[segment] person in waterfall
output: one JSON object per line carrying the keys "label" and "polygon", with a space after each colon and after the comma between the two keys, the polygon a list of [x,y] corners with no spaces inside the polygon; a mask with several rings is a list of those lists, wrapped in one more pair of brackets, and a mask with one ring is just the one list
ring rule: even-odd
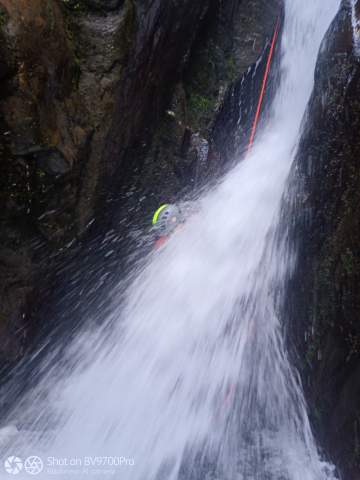
{"label": "person in waterfall", "polygon": [[156,239],[155,242],[155,248],[157,249],[163,246],[174,232],[182,228],[188,218],[197,211],[192,202],[185,202],[181,204],[164,204],[159,207],[153,215],[152,224],[154,234]]}
{"label": "person in waterfall", "polygon": [[185,219],[180,207],[175,204],[163,204],[158,208],[154,214],[152,221],[153,231],[156,239],[155,242],[155,248],[157,249],[164,245],[172,234],[184,223]]}

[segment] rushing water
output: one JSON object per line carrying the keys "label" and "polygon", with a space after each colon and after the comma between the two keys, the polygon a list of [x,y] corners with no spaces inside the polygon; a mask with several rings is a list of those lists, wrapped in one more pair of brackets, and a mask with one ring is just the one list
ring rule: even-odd
{"label": "rushing water", "polygon": [[[276,306],[281,302],[282,281],[289,267],[284,250],[274,239],[282,197],[296,148],[302,120],[313,85],[314,68],[321,41],[339,6],[339,0],[286,0],[285,22],[282,38],[281,80],[269,120],[246,159],[233,169],[217,187],[198,200],[199,209],[182,230],[175,234],[162,251],[154,254],[133,278],[125,293],[120,288],[112,294],[112,313],[107,323],[97,331],[84,332],[71,342],[61,362],[53,355],[42,365],[43,377],[39,385],[28,394],[11,416],[27,420],[29,432],[22,433],[8,452],[20,456],[39,455],[45,463],[42,478],[92,478],[110,478],[138,480],[184,479],[255,480],[319,480],[334,478],[331,467],[321,460],[309,426],[303,395],[296,375],[290,366],[282,339]],[[90,462],[110,464],[93,467]],[[89,317],[96,317],[97,312],[89,312]],[[121,466],[110,466],[120,460]],[[108,458],[95,460],[95,456]]]}

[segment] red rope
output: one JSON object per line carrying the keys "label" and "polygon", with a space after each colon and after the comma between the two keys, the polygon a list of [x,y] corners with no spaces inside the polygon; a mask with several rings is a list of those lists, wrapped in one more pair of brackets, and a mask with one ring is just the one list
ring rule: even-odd
{"label": "red rope", "polygon": [[258,123],[261,111],[262,104],[264,99],[266,88],[272,60],[277,39],[279,31],[280,25],[280,19],[278,19],[273,37],[269,54],[268,58],[260,95],[254,120],[251,132],[251,134],[247,149],[248,151],[252,147],[255,137]]}

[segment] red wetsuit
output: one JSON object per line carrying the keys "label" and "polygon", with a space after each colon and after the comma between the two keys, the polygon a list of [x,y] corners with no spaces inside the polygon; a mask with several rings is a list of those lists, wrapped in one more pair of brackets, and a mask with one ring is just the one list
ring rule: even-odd
{"label": "red wetsuit", "polygon": [[169,237],[165,236],[162,236],[158,238],[155,243],[155,249],[158,249],[166,243]]}

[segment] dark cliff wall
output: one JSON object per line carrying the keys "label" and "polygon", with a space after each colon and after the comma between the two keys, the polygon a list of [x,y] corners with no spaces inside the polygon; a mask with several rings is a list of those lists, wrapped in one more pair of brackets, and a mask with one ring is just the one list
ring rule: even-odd
{"label": "dark cliff wall", "polygon": [[[115,184],[115,199],[128,192],[129,183],[133,185],[136,198],[146,197],[148,212],[152,211],[161,201],[173,201],[197,188],[203,179],[215,174],[217,170],[217,159],[209,151],[209,141],[212,136],[213,126],[221,108],[224,97],[229,85],[239,79],[249,67],[257,61],[271,37],[277,17],[281,10],[282,0],[253,0],[249,2],[231,0],[225,1],[212,0],[205,2],[192,3],[191,9],[184,7],[176,23],[172,22],[170,32],[175,31],[181,40],[181,48],[167,38],[166,23],[155,16],[145,30],[141,29],[142,38],[137,39],[133,48],[140,52],[130,55],[132,59],[125,74],[125,90],[122,83],[113,123],[108,138],[104,159],[108,178],[110,171],[112,180]],[[172,6],[168,4],[162,15],[171,18]],[[154,51],[151,39],[154,35],[158,38]],[[188,20],[189,12],[193,12],[193,25]],[[127,200],[132,206],[138,203],[132,198]],[[139,78],[139,85],[133,82],[133,78]],[[112,190],[105,181],[107,192]],[[144,206],[138,205],[142,215]],[[149,56],[149,48],[153,50]]]}
{"label": "dark cliff wall", "polygon": [[354,44],[350,2],[344,1],[341,9],[329,31],[318,61],[315,78],[315,87],[308,110],[306,124],[292,178],[298,190],[290,213],[294,221],[290,234],[297,239],[296,247],[298,259],[294,274],[290,281],[287,299],[287,312],[290,318],[289,335],[298,353],[297,362],[308,398],[314,430],[320,434],[322,443],[326,448],[332,460],[337,463],[347,480],[359,479],[360,465],[360,224],[359,202],[360,198],[360,143],[358,134],[360,123],[360,60]]}
{"label": "dark cliff wall", "polygon": [[[162,201],[171,201],[197,187],[199,178],[209,172],[208,142],[214,121],[228,86],[239,78],[258,57],[271,37],[278,0],[225,0],[176,1],[172,0],[32,0],[0,0],[0,161],[2,172],[0,227],[0,363],[16,363],[30,343],[35,331],[49,321],[50,315],[40,315],[39,308],[51,303],[64,292],[60,284],[64,265],[72,262],[81,248],[80,240],[91,237],[88,228],[95,218],[100,223],[105,217],[120,233],[128,208],[134,210],[149,223],[150,211]],[[78,261],[90,255],[90,248]],[[96,275],[89,268],[87,276]]]}
{"label": "dark cliff wall", "polygon": [[33,327],[37,325],[36,308],[40,300],[38,291],[48,283],[45,278],[55,270],[57,261],[52,258],[82,234],[94,213],[102,147],[112,116],[115,86],[126,58],[126,28],[132,11],[126,4],[117,15],[108,16],[87,10],[77,12],[79,5],[60,1],[18,1],[2,0],[0,4],[1,68],[1,89],[0,110],[1,140],[0,159],[2,171],[1,206],[0,290],[1,306],[0,322],[2,334],[0,353],[1,359],[16,361],[27,344]]}

